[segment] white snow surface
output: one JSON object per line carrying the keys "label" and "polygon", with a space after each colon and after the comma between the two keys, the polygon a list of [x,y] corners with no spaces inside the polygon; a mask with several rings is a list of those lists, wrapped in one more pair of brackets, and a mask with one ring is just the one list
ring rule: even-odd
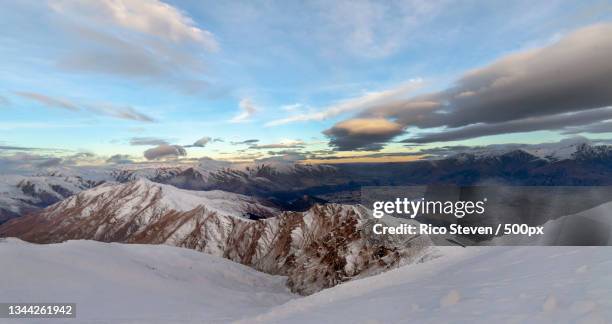
{"label": "white snow surface", "polygon": [[255,317],[242,318],[241,323],[608,323],[612,322],[612,247],[439,247],[444,256],[424,263],[408,265],[379,275],[345,283],[310,296],[289,301]]}
{"label": "white snow surface", "polygon": [[155,245],[132,245],[86,241],[70,241],[60,244],[34,245],[11,238],[0,243],[0,257],[5,263],[0,269],[0,302],[21,302],[66,301],[77,302],[78,322],[109,323],[210,323],[221,322],[258,323],[610,323],[612,319],[612,247],[439,247],[441,257],[422,263],[409,265],[375,276],[348,282],[306,297],[293,296],[283,285],[284,278],[261,273],[230,261],[186,249]]}
{"label": "white snow surface", "polygon": [[61,244],[39,245],[31,244],[15,239],[0,240],[0,259],[4,260],[0,272],[0,302],[77,302],[77,319],[52,320],[46,319],[19,320],[11,319],[9,323],[45,323],[49,322],[84,323],[224,323],[241,317],[255,314],[296,297],[285,286],[285,278],[266,274],[228,260],[191,250],[161,245],[144,245],[94,242],[90,241],[69,241]]}

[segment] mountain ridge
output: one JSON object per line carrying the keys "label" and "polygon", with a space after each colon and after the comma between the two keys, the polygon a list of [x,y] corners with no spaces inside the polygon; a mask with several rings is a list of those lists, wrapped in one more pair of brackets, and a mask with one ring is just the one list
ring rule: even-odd
{"label": "mountain ridge", "polygon": [[[277,212],[245,196],[221,192],[214,194],[223,201],[211,205],[210,192],[197,192],[179,189],[142,179],[122,184],[108,184],[87,190],[34,214],[12,220],[0,226],[0,237],[17,237],[34,243],[53,243],[77,239],[88,239],[109,242],[164,244],[188,248],[223,257],[267,273],[288,276],[288,285],[294,292],[309,294],[351,279],[380,272],[403,264],[433,257],[432,243],[427,236],[399,236],[380,237],[371,233],[371,226],[375,220],[364,207],[332,204],[314,206],[305,212],[280,212],[271,217],[254,220],[243,217],[236,212]],[[179,208],[172,208],[175,201],[191,203],[181,203]],[[237,199],[244,199],[241,205],[236,203]],[[168,197],[179,194],[187,197]],[[194,200],[194,195],[203,199]],[[232,204],[233,211],[226,203]]]}

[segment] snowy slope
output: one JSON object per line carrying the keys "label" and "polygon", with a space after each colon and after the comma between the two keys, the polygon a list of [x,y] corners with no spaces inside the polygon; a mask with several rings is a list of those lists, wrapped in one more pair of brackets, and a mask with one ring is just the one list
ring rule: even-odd
{"label": "snowy slope", "polygon": [[605,247],[478,247],[464,248],[447,247],[443,249],[445,256],[420,264],[413,264],[372,277],[349,282],[304,298],[296,299],[275,307],[256,317],[245,316],[242,323],[608,323],[612,322],[612,249]]}
{"label": "snowy slope", "polygon": [[[134,323],[224,323],[243,316],[249,316],[295,297],[284,287],[284,277],[268,275],[227,260],[190,250],[166,246],[113,244],[88,241],[71,241],[59,244],[36,245],[13,239],[0,240],[0,259],[6,261],[0,269],[0,302],[76,302],[78,322],[96,321],[95,323],[125,322]],[[18,320],[11,320],[10,324],[23,322]],[[39,318],[32,323],[42,322]],[[71,323],[75,320],[63,320]],[[56,321],[44,320],[45,323]]]}
{"label": "snowy slope", "polygon": [[611,323],[612,316],[612,249],[605,247],[440,247],[441,257],[422,263],[409,265],[375,276],[348,282],[306,297],[291,295],[283,285],[284,278],[264,274],[226,260],[193,251],[168,246],[111,244],[88,241],[70,241],[62,244],[34,245],[14,239],[0,240],[0,259],[9,260],[0,269],[0,302],[63,301],[76,302],[79,322],[112,323],[227,323],[385,323]]}

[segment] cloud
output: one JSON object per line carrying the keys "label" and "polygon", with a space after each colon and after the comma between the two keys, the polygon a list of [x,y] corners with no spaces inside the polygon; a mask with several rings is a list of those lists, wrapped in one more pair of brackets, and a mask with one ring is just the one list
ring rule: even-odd
{"label": "cloud", "polygon": [[[439,92],[422,95],[389,104],[382,104],[363,111],[358,118],[387,118],[414,132],[407,142],[418,143],[439,142],[518,132],[561,129],[563,125],[579,126],[578,121],[585,125],[595,122],[602,115],[608,115],[607,111],[597,109],[612,106],[612,51],[612,24],[599,24],[580,29],[563,37],[557,42],[545,47],[505,56],[489,65],[465,73],[453,86]],[[327,131],[334,144],[339,140],[360,142],[353,147],[368,147],[368,143],[380,143],[381,138],[339,133],[338,140],[334,131]],[[422,129],[431,131],[423,134]],[[394,133],[389,139],[401,133]]]}
{"label": "cloud", "polygon": [[54,0],[50,2],[52,9],[59,13],[72,16],[77,15],[82,18],[99,24],[119,27],[129,30],[157,37],[164,40],[178,43],[184,41],[197,43],[212,51],[218,50],[218,45],[212,33],[196,26],[194,21],[176,8],[163,2],[155,0],[101,0],[92,2],[88,1],[68,0]]}
{"label": "cloud", "polygon": [[[270,155],[279,155],[296,154],[304,154],[304,152],[296,151],[298,150],[288,149],[284,149],[286,150],[274,151],[268,151],[267,153]],[[307,152],[310,153],[312,152]]]}
{"label": "cloud", "polygon": [[187,148],[194,147],[205,147],[207,144],[217,142],[223,142],[224,140],[220,138],[214,138],[206,136],[203,137],[196,141],[191,145],[188,145],[182,146]]}
{"label": "cloud", "polygon": [[144,157],[148,160],[152,160],[165,158],[182,156],[186,156],[186,150],[182,146],[178,145],[171,145],[163,144],[147,150],[144,153]]}
{"label": "cloud", "polygon": [[54,164],[55,157],[44,155],[33,154],[21,152],[9,155],[0,155],[0,170],[6,174],[26,174],[38,171],[47,164]]}
{"label": "cloud", "polygon": [[219,51],[219,46],[213,34],[197,26],[191,18],[175,7],[157,0],[112,0],[90,1],[68,0],[53,0],[49,2],[53,13],[59,16],[65,31],[72,41],[67,47],[68,54],[57,59],[57,66],[66,71],[81,73],[92,73],[126,77],[136,80],[165,85],[189,94],[197,94],[210,88],[211,82],[205,77],[204,54]]}
{"label": "cloud", "polygon": [[4,150],[21,151],[32,151],[43,150],[39,148],[26,147],[10,146],[4,145],[0,145],[0,150]]}
{"label": "cloud", "polygon": [[376,92],[370,92],[360,97],[345,100],[325,108],[317,112],[311,112],[293,115],[285,118],[274,120],[265,124],[265,126],[277,126],[295,122],[308,121],[321,121],[348,112],[357,112],[383,105],[391,107],[401,105],[408,99],[409,95],[421,85],[423,81],[415,79],[392,89]]}
{"label": "cloud", "polygon": [[41,167],[42,168],[59,166],[63,161],[61,158],[49,158],[44,161],[37,163],[37,167]]}
{"label": "cloud", "polygon": [[[69,155],[56,156],[52,153],[48,154],[36,154],[28,152],[18,152],[8,155],[4,154],[0,155],[0,172],[8,174],[32,174],[39,173],[43,169],[82,165],[98,165],[103,162],[94,154],[87,152],[79,152]],[[40,151],[55,152],[61,151],[51,149],[47,150],[39,149]]]}
{"label": "cloud", "polygon": [[251,100],[247,98],[243,99],[239,102],[240,113],[231,119],[230,122],[235,123],[245,122],[249,120],[257,111],[257,109],[253,104]]}
{"label": "cloud", "polygon": [[101,164],[104,160],[100,157],[90,152],[78,152],[76,153],[62,158],[62,164],[65,165],[91,164]]}
{"label": "cloud", "polygon": [[414,41],[421,32],[419,28],[443,11],[449,1],[396,1],[340,0],[331,2],[325,1],[315,1],[311,12],[320,13],[321,19],[314,27],[316,33],[312,36],[319,38],[329,48],[344,55],[349,55],[374,59],[388,57]]}
{"label": "cloud", "polygon": [[281,110],[290,112],[298,110],[302,108],[303,106],[302,104],[298,103],[294,103],[292,104],[284,105],[280,107]]}
{"label": "cloud", "polygon": [[381,153],[377,153],[354,155],[346,155],[338,156],[334,155],[330,156],[323,156],[315,154],[308,155],[308,159],[316,160],[321,161],[328,161],[333,162],[337,161],[342,162],[351,162],[356,160],[371,159],[375,158],[377,159],[399,157],[419,157],[427,154],[419,152],[391,152],[385,153],[379,152]]}
{"label": "cloud", "polygon": [[128,106],[117,106],[110,104],[98,104],[94,105],[91,105],[85,108],[91,111],[103,115],[105,115],[121,119],[141,121],[144,122],[155,122],[155,119],[138,111],[132,107]]}
{"label": "cloud", "polygon": [[454,87],[433,96],[439,102],[446,102],[445,109],[449,114],[431,116],[429,123],[454,127],[477,123],[494,123],[526,118],[598,108],[612,105],[612,60],[609,59],[612,54],[612,24],[602,24],[581,29],[563,38],[558,42],[547,47],[507,56],[486,67],[469,72],[462,77]]}
{"label": "cloud", "polygon": [[158,138],[150,137],[134,137],[129,140],[130,145],[135,146],[154,146],[165,145],[170,144],[166,140]]}
{"label": "cloud", "polygon": [[113,155],[106,160],[107,163],[118,164],[127,164],[134,163],[134,162],[129,155],[119,154],[115,154],[117,155]]}
{"label": "cloud", "polygon": [[250,145],[259,142],[259,140],[257,139],[249,139],[247,140],[235,142],[229,142],[233,145]]}
{"label": "cloud", "polygon": [[258,145],[252,145],[248,148],[253,149],[279,149],[298,148],[302,148],[306,145],[303,141],[297,140],[292,140],[288,141],[284,141],[279,143],[270,144]]}
{"label": "cloud", "polygon": [[205,136],[195,142],[194,142],[193,146],[198,147],[204,147],[210,142],[213,140],[212,138]]}
{"label": "cloud", "polygon": [[39,93],[29,92],[16,91],[15,94],[22,97],[36,101],[46,106],[51,107],[64,109],[74,111],[78,111],[81,109],[73,103],[63,99],[59,99],[40,94]]}
{"label": "cloud", "polygon": [[99,115],[103,115],[121,119],[145,122],[153,122],[156,120],[151,117],[139,112],[134,108],[127,106],[118,106],[111,104],[104,103],[100,104],[80,104],[61,98],[57,98],[33,92],[16,91],[15,94],[21,97],[31,100],[48,107],[63,109],[76,112],[84,110]]}
{"label": "cloud", "polygon": [[589,133],[593,134],[602,133],[612,133],[612,120],[603,121],[594,123],[589,125],[577,127],[568,127],[564,129],[563,134],[568,134]]}
{"label": "cloud", "polygon": [[[544,130],[560,130],[564,133],[578,133],[578,129],[587,129],[582,127],[578,128],[572,126],[589,124],[598,121],[612,118],[612,108],[602,108],[573,113],[560,114],[548,116],[543,116],[514,120],[508,122],[491,124],[478,124],[436,132],[421,134],[419,136],[403,140],[404,143],[417,143],[422,144],[426,143],[454,141],[462,140],[491,135],[517,133]],[[608,128],[608,132],[612,132],[612,129]]]}
{"label": "cloud", "polygon": [[341,151],[356,150],[378,150],[382,148],[385,142],[402,133],[403,129],[402,125],[383,118],[359,118],[348,120],[338,123],[323,133],[330,138],[330,145]]}
{"label": "cloud", "polygon": [[305,160],[306,156],[302,153],[296,152],[289,152],[284,154],[276,155],[264,158],[255,159],[255,163],[260,164],[273,164],[271,165],[280,164],[293,164],[298,161]]}

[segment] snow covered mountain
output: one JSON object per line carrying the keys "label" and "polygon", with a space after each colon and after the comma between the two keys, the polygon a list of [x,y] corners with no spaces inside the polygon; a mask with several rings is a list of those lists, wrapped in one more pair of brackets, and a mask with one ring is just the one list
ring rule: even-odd
{"label": "snow covered mountain", "polygon": [[100,182],[86,179],[79,176],[67,176],[56,173],[50,173],[43,175],[28,176],[16,175],[0,175],[0,224],[8,220],[39,209],[55,203],[83,190],[95,187]]}
{"label": "snow covered mountain", "polygon": [[119,182],[126,182],[143,178],[151,180],[157,182],[162,182],[179,174],[189,167],[181,166],[173,167],[167,166],[160,167],[122,168],[114,169],[110,170],[109,174],[112,179]]}
{"label": "snow covered mountain", "polygon": [[220,190],[249,195],[263,195],[270,192],[279,191],[288,191],[323,185],[333,185],[337,168],[329,165],[316,165],[300,164],[280,165],[260,164],[239,166],[220,164],[214,164],[210,162],[196,166],[159,167],[143,168],[123,168],[112,171],[111,175],[116,181],[123,182],[144,178],[161,183],[170,184],[183,189],[200,190]]}
{"label": "snow covered mountain", "polygon": [[[279,212],[254,199],[241,195],[217,191],[200,192],[183,190],[141,179],[123,184],[101,186],[79,193],[36,214],[19,218],[0,226],[0,236],[12,236],[39,243],[51,243],[74,239],[89,239],[110,242],[165,244],[189,248],[229,259],[268,273],[288,276],[288,284],[294,292],[309,294],[353,278],[374,274],[406,263],[415,262],[431,257],[430,240],[424,236],[382,236],[373,234],[370,230],[375,219],[363,207],[330,204],[321,206],[317,205],[306,212]],[[389,218],[388,222],[400,221]]]}
{"label": "snow covered mountain", "polygon": [[459,159],[494,159],[502,156],[515,155],[527,155],[537,159],[541,159],[550,162],[554,162],[566,160],[581,160],[608,159],[612,159],[612,145],[594,145],[581,137],[574,139],[568,139],[554,143],[547,143],[531,145],[525,144],[494,145],[481,149],[475,149],[449,157]]}
{"label": "snow covered mountain", "polygon": [[197,209],[211,215],[220,215],[239,218],[249,216],[249,212],[262,214],[257,216],[271,216],[277,212],[274,208],[264,206],[254,199],[241,195],[218,191],[192,191],[179,189],[169,185],[158,184],[142,178],[123,184],[107,183],[79,193],[53,205],[37,213],[6,223],[6,227],[32,241],[43,242],[59,242],[69,239],[80,239],[85,238],[106,241],[124,240],[138,233],[146,227],[156,222],[164,221],[178,214]]}

